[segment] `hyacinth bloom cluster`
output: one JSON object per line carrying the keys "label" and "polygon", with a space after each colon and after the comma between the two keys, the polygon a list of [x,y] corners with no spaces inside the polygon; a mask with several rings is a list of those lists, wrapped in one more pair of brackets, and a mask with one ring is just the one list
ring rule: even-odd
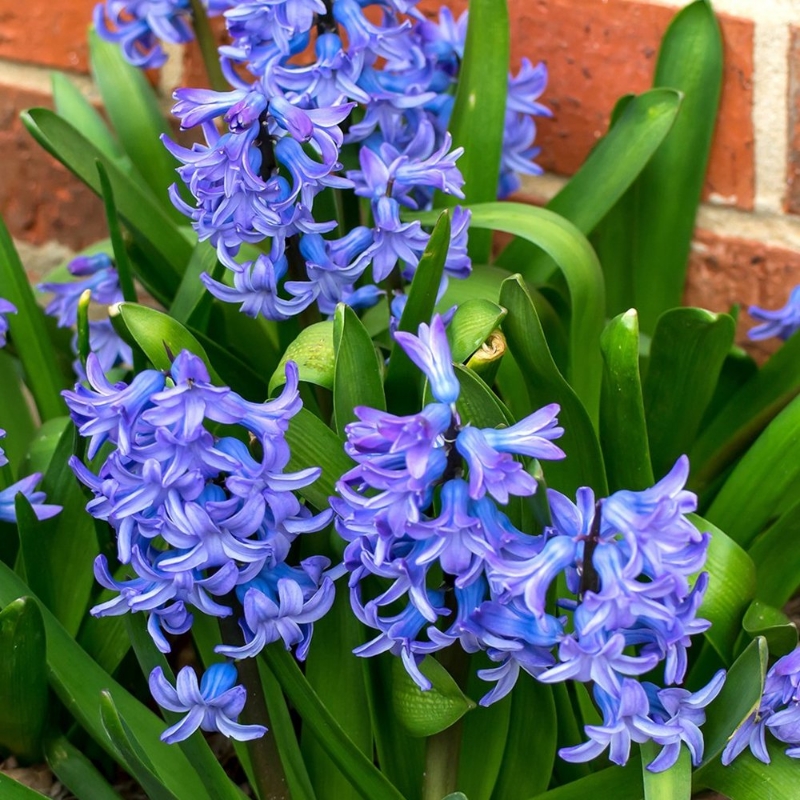
{"label": "hyacinth bloom cluster", "polygon": [[[70,466],[94,495],[86,509],[97,519],[107,521],[117,534],[117,560],[128,568],[128,577],[116,577],[105,556],[95,559],[95,574],[99,583],[117,594],[91,611],[97,616],[144,612],[148,617],[148,631],[162,653],[171,650],[167,635],[189,631],[195,611],[217,617],[237,616],[244,642],[221,644],[217,651],[233,659],[256,655],[266,644],[279,640],[305,657],[315,622],[331,607],[334,589],[327,558],[311,557],[294,566],[286,562],[292,544],[299,535],[323,528],[331,518],[330,510],[314,515],[293,493],[314,481],[320,470],[313,468],[293,473],[284,472],[290,453],[284,436],[289,421],[300,408],[296,366],[289,361],[283,394],[263,404],[248,402],[229,388],[213,386],[202,360],[184,350],[176,357],[168,374],[153,369],[138,373],[129,385],[109,383],[96,356],[90,354],[86,367],[88,383],[63,394],[80,434],[89,439],[87,455],[90,460],[104,447],[111,450],[96,475],[74,457]],[[203,724],[232,716],[237,704],[210,678],[210,688],[199,690],[206,702],[218,698],[221,717],[202,715]],[[178,694],[184,706],[198,699],[193,684]],[[209,427],[230,426],[241,435],[216,436]],[[197,700],[191,720],[200,719]],[[191,724],[179,730],[189,736]]]}
{"label": "hyacinth bloom cluster", "polygon": [[[91,299],[99,305],[108,306],[123,301],[118,273],[109,256],[103,252],[90,255],[82,255],[70,260],[66,269],[76,280],[57,282],[52,281],[39,284],[37,289],[54,295],[44,310],[47,314],[56,318],[59,327],[74,328],[77,324],[79,300],[86,290],[91,291]],[[132,363],[132,350],[116,332],[108,319],[89,320],[89,341],[91,350],[95,353],[105,373],[118,365]],[[77,360],[73,366],[78,376],[83,377],[82,365]],[[72,342],[73,352],[77,354],[77,333]]]}
{"label": "hyacinth bloom cluster", "polygon": [[[41,491],[36,491],[36,487],[43,476],[39,473],[33,473],[0,491],[0,521],[14,523],[16,519],[15,501],[18,494],[24,495],[39,520],[47,519],[56,515],[61,511],[61,506],[49,504],[45,504],[45,493]],[[0,467],[6,466],[9,462],[2,447],[0,447]],[[0,428],[0,440],[6,436],[6,432]]]}
{"label": "hyacinth bloom cluster", "polygon": [[728,765],[742,752],[748,748],[757,759],[768,765],[771,761],[766,742],[767,730],[779,741],[789,745],[785,750],[785,754],[793,758],[800,758],[800,646],[780,659],[767,671],[762,697],[758,707],[738,729],[730,739],[722,755],[722,764]]}
{"label": "hyacinth bloom cluster", "polygon": [[[165,145],[181,164],[177,172],[194,199],[188,203],[173,186],[171,200],[190,220],[200,239],[212,242],[228,272],[224,281],[203,275],[204,286],[218,299],[239,305],[244,314],[283,321],[315,304],[323,315],[330,315],[339,301],[360,309],[375,304],[384,292],[378,286],[395,271],[410,280],[430,236],[417,221],[403,222],[401,211],[429,208],[436,190],[462,198],[463,179],[456,163],[463,149],[453,147],[447,130],[464,43],[466,16],[457,21],[444,9],[437,25],[415,10],[415,0],[364,2],[347,0],[274,0],[268,3],[231,2],[223,10],[231,43],[220,48],[223,70],[233,89],[229,93],[187,88],[176,90],[174,112],[184,128],[200,127],[206,140],[187,149],[165,138]],[[500,191],[504,195],[515,188],[516,172],[536,173],[533,116],[549,113],[537,100],[546,82],[546,69],[525,61],[518,76],[511,78]],[[322,238],[338,227],[330,212],[320,212],[318,196],[327,189],[350,190],[370,201],[367,223],[338,233],[337,238]],[[445,270],[447,277],[465,277],[472,269],[466,248],[469,214],[461,208],[454,211],[451,246]],[[343,144],[358,146],[358,168],[343,172],[340,156]],[[241,256],[240,246],[269,240],[269,248],[254,258]]]}
{"label": "hyacinth bloom cluster", "polygon": [[749,330],[748,337],[752,340],[762,340],[775,337],[785,340],[794,334],[800,327],[800,285],[791,290],[789,299],[785,306],[780,309],[774,310],[763,309],[757,306],[749,306],[748,311],[749,315],[762,323]]}
{"label": "hyacinth bloom cluster", "polygon": [[[564,457],[552,440],[563,434],[556,421],[558,406],[547,406],[506,429],[482,429],[462,424],[456,407],[459,391],[441,318],[435,317],[431,326],[420,325],[419,336],[397,332],[396,339],[426,376],[435,401],[414,416],[398,417],[369,408],[356,408],[358,420],[347,427],[347,451],[357,463],[337,484],[339,498],[332,498],[337,530],[348,542],[345,554],[354,612],[380,634],[355,652],[363,657],[389,651],[401,657],[408,672],[423,690],[431,686],[418,667],[421,658],[458,641],[468,653],[483,649],[498,666],[478,674],[497,685],[481,701],[485,706],[508,694],[522,669],[546,684],[570,679],[592,684],[604,724],[587,727],[588,743],[560,751],[565,760],[586,761],[609,749],[612,762],[625,764],[633,742],[652,740],[664,747],[650,768],[663,771],[676,761],[682,742],[687,745],[696,764],[702,758],[704,707],[717,695],[725,678],[722,672],[695,695],[678,687],[685,677],[689,639],[710,625],[696,616],[709,578],[704,572],[692,585],[689,577],[703,569],[709,540],[684,517],[696,507],[696,497],[684,489],[689,464],[684,456],[663,480],[643,492],[620,491],[596,503],[591,489],[580,488],[576,504],[557,491],[547,491],[553,522],[538,536],[518,531],[502,508],[512,496],[531,496],[538,484],[516,456],[546,460]],[[636,680],[663,662],[665,688]],[[550,589],[561,574],[572,596],[553,600]],[[370,575],[384,579],[384,590],[373,597],[364,584]]]}

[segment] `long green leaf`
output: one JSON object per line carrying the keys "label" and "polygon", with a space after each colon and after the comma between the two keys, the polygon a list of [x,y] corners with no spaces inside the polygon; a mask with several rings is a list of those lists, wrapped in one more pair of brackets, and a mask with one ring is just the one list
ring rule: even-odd
{"label": "long green leaf", "polygon": [[781,610],[756,599],[751,604],[747,610],[742,621],[742,628],[747,635],[752,638],[763,636],[767,643],[770,654],[773,658],[784,656],[795,649],[798,643],[798,632],[797,625]]}
{"label": "long green leaf", "polygon": [[611,767],[600,771],[546,792],[535,796],[535,800],[584,800],[591,797],[608,797],[614,800],[640,800],[643,796],[643,788],[640,758],[636,754],[625,767]]}
{"label": "long green leaf", "polygon": [[735,644],[741,629],[742,618],[756,591],[756,578],[754,564],[746,552],[722,531],[707,521],[691,513],[688,517],[698,531],[711,533],[711,539],[704,568],[709,574],[709,585],[703,599],[699,616],[712,622],[712,627],[704,634],[725,663],[731,663]]}
{"label": "long green leaf", "polygon": [[684,96],[675,124],[640,176],[637,185],[637,212],[633,242],[634,250],[636,306],[639,310],[642,330],[651,334],[661,313],[680,304],[697,208],[701,195],[721,91],[723,63],[721,32],[710,3],[706,0],[697,0],[678,12],[663,38],[655,73],[654,86],[680,90]]}
{"label": "long green leaf", "polygon": [[41,800],[46,796],[20,783],[2,772],[0,772],[0,794],[4,800]]}
{"label": "long green leaf", "polygon": [[602,496],[608,493],[601,451],[587,411],[572,389],[559,372],[549,352],[534,306],[521,278],[516,275],[503,283],[499,303],[509,311],[503,322],[503,329],[516,362],[520,365],[532,407],[537,408],[553,402],[560,404],[559,421],[566,431],[557,443],[568,456],[562,461],[547,462],[545,468],[548,485],[570,495],[581,486],[591,486]]}
{"label": "long green leaf", "polygon": [[[1,443],[9,463],[8,476],[21,475],[18,468],[22,466],[22,461],[34,436],[35,429],[29,397],[24,394],[18,362],[5,352],[0,352],[0,384],[3,388],[3,400],[0,406],[0,429],[7,432]],[[0,472],[0,487],[5,488],[2,472]]]}
{"label": "long green leaf", "polygon": [[749,446],[769,423],[800,391],[800,333],[786,341],[761,369],[728,398],[727,402],[698,438],[690,453],[694,471],[691,482],[692,487],[702,492],[727,466]]}
{"label": "long green leaf", "polygon": [[118,45],[101,39],[95,31],[89,31],[89,47],[92,72],[103,100],[104,107],[125,151],[165,210],[177,220],[181,217],[170,203],[167,192],[169,187],[175,180],[176,161],[163,145],[160,138],[162,134],[169,134],[169,129],[159,106],[157,97],[142,71],[125,60]]}
{"label": "long green leaf", "polygon": [[[593,420],[597,420],[602,368],[598,342],[604,323],[605,305],[603,276],[597,257],[582,233],[568,221],[550,211],[516,203],[489,203],[471,207],[471,226],[511,233],[528,240],[542,249],[554,260],[561,271],[569,289],[571,305],[568,380]],[[534,277],[525,272],[524,267],[519,270],[529,280]]]}
{"label": "long green leaf", "polygon": [[83,133],[85,137],[107,157],[129,167],[131,166],[108,126],[99,113],[68,76],[59,72],[53,72],[51,78],[54,106],[57,113],[64,120]]}
{"label": "long green leaf", "polygon": [[177,289],[180,278],[191,256],[192,247],[189,241],[180,231],[166,210],[155,201],[149,191],[139,185],[116,164],[106,157],[72,126],[47,109],[32,109],[22,114],[22,121],[31,134],[42,146],[99,195],[100,187],[95,161],[100,160],[107,172],[120,214],[143,245],[148,245],[154,254],[160,254],[160,263],[155,261],[150,265],[148,275],[152,284],[161,287],[169,299]]}
{"label": "long green leaf", "polygon": [[169,309],[169,315],[178,321],[187,326],[205,318],[213,299],[206,289],[199,277],[204,273],[209,273],[216,278],[219,265],[215,248],[207,241],[197,243],[172,303]]}
{"label": "long green leaf", "polygon": [[[171,790],[176,794],[185,794],[196,800],[208,797],[201,782],[181,751],[160,741],[163,723],[107,674],[83,651],[49,611],[41,607],[46,634],[49,677],[50,684],[62,702],[83,728],[114,758],[118,756],[102,725],[99,706],[100,692],[105,689],[111,692],[116,704],[152,762]],[[0,607],[4,607],[18,598],[31,594],[29,587],[7,566],[0,564]]]}
{"label": "long green leaf", "polygon": [[45,744],[45,757],[48,765],[56,778],[80,800],[121,800],[120,796],[111,786],[88,758],[70,742],[66,735],[48,739]]}
{"label": "long green leaf", "polygon": [[[433,232],[414,275],[408,294],[408,299],[398,324],[398,330],[416,334],[420,323],[430,323],[450,244],[450,212],[439,213]],[[393,340],[385,380],[385,390],[390,409],[396,414],[413,413],[419,409],[421,373],[400,346]]]}
{"label": "long green leaf", "polygon": [[23,267],[4,222],[0,217],[0,296],[14,304],[18,313],[7,316],[11,338],[18,353],[25,375],[25,379],[36,404],[41,419],[45,420],[65,414],[66,408],[59,392],[68,385],[57,368],[58,361],[47,331],[42,310],[38,306]]}
{"label": "long green leaf", "polygon": [[21,598],[0,611],[0,708],[4,709],[0,717],[0,745],[27,761],[40,760],[42,745],[41,739],[48,708],[45,632],[41,614],[37,603],[29,598]]}
{"label": "long green leaf", "polygon": [[796,488],[800,479],[800,461],[795,455],[800,445],[800,398],[795,398],[764,430],[727,479],[705,515],[744,547],[748,547],[755,537],[793,505],[796,499]]}
{"label": "long green leaf", "polygon": [[648,368],[643,387],[643,394],[653,471],[658,476],[666,474],[679,456],[688,452],[695,438],[707,406],[713,394],[723,362],[733,343],[735,324],[730,316],[692,308],[675,308],[667,311],[659,318],[652,341]]}
{"label": "long green leaf", "polygon": [[[632,184],[665,138],[673,124],[680,105],[680,95],[673,90],[657,89],[629,99],[618,119],[561,191],[551,199],[546,208],[566,218],[586,235],[590,234]],[[498,257],[496,265],[518,272],[520,264],[537,258],[537,253],[530,243],[517,237]]]}
{"label": "long green leaf", "polygon": [[778,521],[752,543],[748,551],[756,566],[758,580],[756,594],[757,598],[778,607],[784,606],[794,595],[800,584],[800,548],[797,544],[800,527],[800,501],[798,501],[780,517]]}
{"label": "long green leaf", "polygon": [[298,366],[299,380],[317,385],[328,390],[333,389],[335,356],[334,352],[333,323],[329,321],[320,321],[302,329],[299,334],[287,347],[269,382],[269,394],[286,382],[285,366],[290,360]]}
{"label": "long green leaf", "polygon": [[632,309],[613,319],[603,332],[600,342],[604,363],[600,410],[600,439],[611,492],[624,489],[639,491],[653,485],[654,479],[651,463],[639,368],[639,341],[638,318],[636,311]]}
{"label": "long green leaf", "polygon": [[[345,732],[365,755],[372,755],[372,732],[364,673],[364,662],[351,652],[365,640],[364,627],[353,614],[345,587],[339,586],[333,606],[326,616],[314,625],[314,646],[307,657],[305,673],[309,683],[325,706],[335,717]],[[302,747],[309,773],[319,800],[347,800],[359,796],[346,777],[338,770],[317,739],[304,733]]]}
{"label": "long green leaf", "polygon": [[658,773],[650,772],[647,767],[658,755],[662,747],[651,740],[641,744],[643,772],[644,796],[645,800],[690,800],[692,791],[692,767],[690,753],[686,747],[682,745],[677,761],[668,769]]}
{"label": "long green leaf", "polygon": [[388,800],[404,800],[399,792],[350,739],[310,686],[291,655],[281,646],[267,646],[261,654],[301,717],[342,773],[347,777],[365,800],[380,798]]}
{"label": "long green leaf", "polygon": [[[455,147],[463,146],[466,150],[457,163],[465,180],[464,190],[467,203],[491,202],[497,198],[500,166],[503,143],[509,61],[509,18],[506,0],[471,0],[465,46],[453,111],[449,126]],[[491,234],[487,231],[471,231],[469,235],[469,253],[475,263],[488,263],[491,251]],[[454,206],[457,201],[453,196],[440,196],[444,203]]]}

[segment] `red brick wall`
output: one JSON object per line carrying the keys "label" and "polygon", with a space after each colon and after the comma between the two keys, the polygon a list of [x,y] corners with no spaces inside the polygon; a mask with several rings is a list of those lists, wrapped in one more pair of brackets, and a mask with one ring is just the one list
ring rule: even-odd
{"label": "red brick wall", "polygon": [[[780,203],[762,202],[756,142],[754,72],[760,15],[720,13],[726,61],[721,111],[704,195],[710,205],[702,211],[687,300],[725,311],[732,300],[780,305],[792,284],[800,281],[800,121],[800,29],[786,24],[786,89],[779,115],[786,129],[785,190]],[[558,186],[558,177],[571,175],[604,130],[614,101],[623,93],[643,91],[651,81],[659,40],[676,9],[662,0],[508,0],[512,20],[513,66],[524,56],[547,62],[551,80],[544,99],[554,111],[554,118],[539,124],[540,163],[555,179],[526,182],[524,194],[533,199],[545,197]],[[93,4],[84,0],[33,0],[24,4],[3,0],[0,10],[0,137],[6,165],[0,187],[0,209],[16,237],[38,245],[53,239],[78,249],[104,233],[99,205],[77,182],[32,143],[16,119],[23,107],[48,104],[48,68],[64,69],[87,82],[86,32]],[[173,62],[161,83],[176,82],[181,72],[194,84],[200,77],[196,58],[187,55],[182,65]],[[716,8],[746,8],[750,0],[715,0]],[[447,0],[456,13],[467,6],[466,0]],[[438,5],[437,0],[423,0],[421,7],[431,13]],[[754,9],[769,6],[779,0],[752,0]]]}

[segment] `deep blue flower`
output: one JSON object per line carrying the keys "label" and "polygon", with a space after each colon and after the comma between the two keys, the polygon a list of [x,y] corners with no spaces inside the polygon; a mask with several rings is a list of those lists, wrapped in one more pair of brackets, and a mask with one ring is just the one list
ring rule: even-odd
{"label": "deep blue flower", "polygon": [[244,686],[236,685],[238,674],[234,664],[225,662],[211,665],[204,674],[199,685],[194,669],[188,665],[178,672],[175,688],[168,682],[159,666],[150,673],[149,687],[155,701],[162,707],[174,713],[186,713],[185,717],[165,730],[161,735],[162,741],[171,744],[182,741],[199,729],[209,732],[219,732],[228,737],[243,741],[254,739],[264,735],[268,729],[260,725],[244,725],[236,722],[245,704],[247,693]]}
{"label": "deep blue flower", "polygon": [[6,338],[9,328],[8,319],[7,321],[6,315],[11,314],[17,314],[17,309],[10,301],[0,298],[0,349],[6,345]]}
{"label": "deep blue flower", "polygon": [[789,300],[783,308],[775,310],[763,309],[757,306],[749,306],[748,311],[749,315],[762,323],[751,329],[748,333],[748,337],[752,340],[762,340],[776,336],[786,341],[800,326],[800,285],[791,290]]}

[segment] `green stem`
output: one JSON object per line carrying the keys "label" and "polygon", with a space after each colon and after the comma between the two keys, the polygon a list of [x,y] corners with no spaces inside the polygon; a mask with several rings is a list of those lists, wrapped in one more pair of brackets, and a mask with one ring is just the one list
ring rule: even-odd
{"label": "green stem", "polygon": [[[254,787],[260,800],[292,800],[275,737],[270,731],[262,737],[248,741],[246,745],[250,756],[256,786]],[[245,658],[236,663],[241,681],[247,691],[247,700],[240,718],[241,723],[266,725],[271,728],[265,697],[258,670],[257,662],[251,658]],[[245,643],[240,629],[233,616],[220,619],[220,629],[225,643],[237,645]]]}
{"label": "green stem", "polygon": [[222,72],[219,60],[216,41],[209,22],[208,16],[200,0],[190,0],[193,18],[193,26],[211,88],[217,91],[228,91],[230,87]]}
{"label": "green stem", "polygon": [[[425,770],[423,784],[422,800],[440,800],[458,789],[457,783],[460,753],[463,729],[462,718],[442,731],[426,739]],[[464,688],[469,667],[468,654],[456,643],[440,652],[437,659],[448,671],[460,687]]]}

